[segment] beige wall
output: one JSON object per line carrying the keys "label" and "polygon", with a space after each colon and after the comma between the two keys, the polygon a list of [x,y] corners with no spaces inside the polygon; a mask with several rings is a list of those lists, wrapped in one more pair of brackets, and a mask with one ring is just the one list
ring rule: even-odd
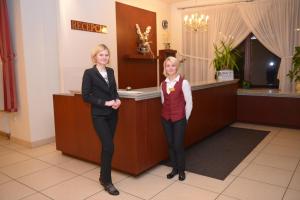
{"label": "beige wall", "polygon": [[[52,94],[72,90],[80,90],[82,73],[84,69],[91,66],[89,58],[90,51],[97,43],[106,43],[112,51],[111,63],[117,72],[116,28],[115,19],[115,1],[109,0],[88,0],[66,0],[62,1],[56,0],[10,0],[8,3],[14,49],[16,53],[16,77],[18,106],[19,112],[10,114],[1,113],[0,130],[11,132],[11,137],[17,141],[30,145],[36,145],[53,140],[55,135],[54,126]],[[161,27],[161,23],[162,19],[169,19],[169,6],[158,0],[147,1],[149,0],[131,1],[120,0],[119,2],[153,11],[157,13],[157,27],[158,49],[163,48],[163,44],[166,32]],[[108,25],[108,34],[101,34],[70,30],[70,19],[72,19]]]}
{"label": "beige wall", "polygon": [[[104,43],[111,49],[111,65],[115,70],[116,75],[118,74],[117,67],[117,55],[115,7],[115,1],[109,0],[89,0],[88,5],[85,0],[65,0],[63,1],[59,1],[59,43],[60,61],[61,89],[62,92],[67,92],[70,90],[80,90],[81,86],[81,80],[84,69],[91,67],[90,58],[89,60],[90,51],[97,43]],[[118,0],[118,2],[156,12],[157,16],[157,43],[158,49],[162,49],[167,36],[168,31],[162,29],[161,22],[164,19],[169,19],[169,7],[167,4],[157,0]],[[91,22],[108,26],[108,34],[102,34],[70,30],[70,19],[75,19],[81,21]]]}

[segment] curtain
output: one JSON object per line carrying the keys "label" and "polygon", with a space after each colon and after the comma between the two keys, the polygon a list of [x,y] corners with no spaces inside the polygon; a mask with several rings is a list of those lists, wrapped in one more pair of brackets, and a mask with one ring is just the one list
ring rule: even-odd
{"label": "curtain", "polygon": [[[183,73],[186,79],[190,81],[192,84],[200,81],[204,81],[208,79],[206,75],[208,70],[207,66],[209,65],[208,56],[208,32],[206,31],[199,30],[196,32],[193,30],[189,29],[185,28],[187,29],[183,29],[182,40],[183,38],[183,46],[182,53],[180,53],[184,60],[183,67],[182,66]],[[192,14],[191,12],[182,13],[185,15],[186,14]]]}
{"label": "curtain", "polygon": [[223,5],[204,7],[197,9],[187,9],[183,11],[183,15],[197,12],[202,13],[210,16],[209,21],[208,31],[203,33],[202,31],[194,32],[189,30],[183,26],[183,55],[186,59],[184,72],[186,76],[191,82],[195,82],[203,80],[212,80],[214,77],[214,69],[211,64],[214,54],[213,43],[217,44],[219,40],[223,40],[227,38],[233,37],[235,47],[251,32],[255,35],[260,42],[269,50],[281,58],[281,61],[278,74],[278,78],[280,82],[279,86],[281,91],[291,91],[292,89],[289,79],[286,75],[292,66],[292,58],[294,51],[294,47],[300,45],[300,0],[257,0],[254,2],[240,3],[227,5]]}
{"label": "curtain", "polygon": [[207,81],[214,80],[215,70],[212,65],[212,60],[214,56],[214,51],[213,44],[217,44],[222,40],[227,41],[232,37],[234,47],[244,40],[250,32],[249,28],[246,25],[243,20],[240,16],[239,10],[236,4],[231,5],[213,6],[208,7],[204,7],[197,9],[187,9],[183,11],[183,15],[190,14],[197,12],[197,13],[204,14],[209,16],[209,23],[207,31],[198,30],[197,32],[191,30],[187,27],[183,27],[183,48],[182,53],[186,60],[185,64],[186,68],[184,71],[185,76],[189,79],[191,83],[196,83],[202,81]]}
{"label": "curtain", "polygon": [[287,92],[292,91],[291,83],[286,75],[290,69],[292,65],[292,58],[294,51],[294,46],[299,46],[300,42],[300,31],[297,31],[297,28],[300,28],[300,0],[270,0],[268,1],[260,1],[249,3],[242,3],[239,7],[241,15],[243,19],[247,25],[251,30],[259,41],[269,50],[281,58],[281,61],[278,74],[278,78],[280,82],[279,86],[281,91],[285,91]]}
{"label": "curtain", "polygon": [[11,46],[11,42],[8,16],[6,0],[0,0],[0,53],[2,64],[2,72],[3,72],[0,76],[2,76],[3,85],[3,91],[0,91],[4,94],[0,96],[0,97],[3,96],[4,106],[4,111],[9,112],[16,112],[17,110],[16,91],[15,81],[14,66],[13,60],[14,62],[14,54]]}

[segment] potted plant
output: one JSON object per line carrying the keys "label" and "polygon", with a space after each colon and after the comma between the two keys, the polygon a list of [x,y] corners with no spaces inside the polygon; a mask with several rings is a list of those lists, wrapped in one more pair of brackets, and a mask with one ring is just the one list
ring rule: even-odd
{"label": "potted plant", "polygon": [[212,62],[216,70],[216,74],[217,80],[233,80],[234,78],[234,74],[233,69],[239,70],[237,63],[237,57],[240,56],[239,52],[232,47],[233,41],[234,40],[230,40],[228,41],[229,42],[221,41],[219,46],[218,47],[215,43],[214,46],[214,52],[215,56]]}
{"label": "potted plant", "polygon": [[294,81],[296,84],[296,92],[299,93],[300,93],[300,46],[296,47],[295,48],[295,53],[292,58],[292,66],[287,75],[290,79],[291,83],[292,82]]}

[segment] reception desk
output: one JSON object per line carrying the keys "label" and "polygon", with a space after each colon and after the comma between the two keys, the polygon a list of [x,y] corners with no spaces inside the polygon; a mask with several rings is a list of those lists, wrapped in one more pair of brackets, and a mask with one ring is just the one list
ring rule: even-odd
{"label": "reception desk", "polygon": [[[122,104],[119,111],[119,121],[116,132],[115,141],[115,151],[112,164],[113,168],[133,175],[137,175],[154,166],[162,160],[167,158],[167,145],[160,119],[161,105],[159,88],[147,88],[131,91],[119,90],[119,94],[121,98]],[[57,149],[68,155],[96,163],[100,163],[101,144],[99,141],[93,128],[90,113],[90,105],[84,102],[80,94],[72,93],[74,94],[53,94],[56,139],[56,143]],[[236,105],[237,81],[214,82],[203,82],[192,86],[193,104],[193,110],[189,121],[185,139],[185,145],[186,147],[198,141],[220,129],[230,124],[236,120]]]}
{"label": "reception desk", "polygon": [[300,128],[300,93],[290,93],[282,92],[278,90],[274,89],[239,89],[237,95],[237,121],[251,123],[285,127],[294,128]]}

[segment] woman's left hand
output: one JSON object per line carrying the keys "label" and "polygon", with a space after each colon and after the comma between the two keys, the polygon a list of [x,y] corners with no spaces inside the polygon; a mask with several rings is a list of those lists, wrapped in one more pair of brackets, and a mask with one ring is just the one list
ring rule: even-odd
{"label": "woman's left hand", "polygon": [[116,99],[115,102],[112,107],[114,109],[118,109],[120,107],[121,103],[122,102],[118,99]]}

